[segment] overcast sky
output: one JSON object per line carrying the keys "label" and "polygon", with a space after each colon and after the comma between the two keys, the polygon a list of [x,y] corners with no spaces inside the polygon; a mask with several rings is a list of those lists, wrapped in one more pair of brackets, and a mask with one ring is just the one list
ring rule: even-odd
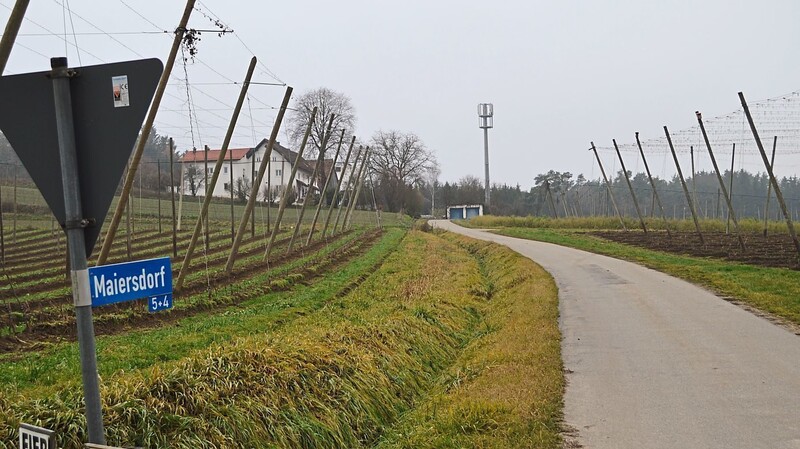
{"label": "overcast sky", "polygon": [[[616,169],[610,139],[631,144],[635,130],[645,139],[662,136],[664,124],[677,131],[696,125],[695,109],[712,118],[739,109],[738,90],[754,101],[800,90],[800,2],[789,0],[751,1],[449,1],[237,1],[204,0],[197,8],[227,24],[237,36],[203,33],[197,60],[186,67],[201,129],[189,126],[183,64],[176,64],[173,80],[156,122],[159,132],[173,136],[182,151],[198,144],[219,148],[239,87],[229,81],[242,81],[252,50],[261,62],[254,81],[289,83],[297,94],[324,86],[347,94],[358,112],[357,136],[366,141],[377,129],[415,132],[435,152],[441,166],[441,180],[455,181],[468,174],[483,177],[483,140],[476,113],[478,102],[494,102],[496,127],[489,132],[491,181],[531,188],[534,175],[551,169],[598,178],[599,171],[588,150],[590,140],[599,145],[608,172]],[[171,39],[157,30],[173,30],[184,7],[184,2],[145,0],[69,1],[73,16],[65,15],[60,0],[32,1],[5,74],[47,70],[50,56],[68,56],[72,66],[94,64],[149,57],[167,58]],[[282,86],[251,86],[250,108],[240,120],[233,146],[246,147],[267,136],[281,98]],[[672,175],[663,153],[650,162],[657,176]],[[214,24],[196,10],[190,22],[191,28],[210,29]],[[758,160],[743,158],[737,168],[764,171]],[[641,171],[637,154],[628,152],[628,170]],[[2,22],[7,21],[13,1],[0,0]],[[795,174],[800,167],[800,162],[782,165],[783,174]],[[68,50],[62,36],[67,25]],[[741,139],[752,139],[742,129]]]}

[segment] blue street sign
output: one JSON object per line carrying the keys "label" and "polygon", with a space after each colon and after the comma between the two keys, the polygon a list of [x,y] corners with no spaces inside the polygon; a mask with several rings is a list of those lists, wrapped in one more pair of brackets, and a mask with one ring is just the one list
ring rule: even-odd
{"label": "blue street sign", "polygon": [[[148,307],[150,311],[164,310],[172,307],[172,276],[171,265],[169,257],[159,258],[93,267],[88,269],[92,306],[96,307],[121,302],[145,298],[149,298]],[[159,306],[154,307],[152,303],[153,298]]]}

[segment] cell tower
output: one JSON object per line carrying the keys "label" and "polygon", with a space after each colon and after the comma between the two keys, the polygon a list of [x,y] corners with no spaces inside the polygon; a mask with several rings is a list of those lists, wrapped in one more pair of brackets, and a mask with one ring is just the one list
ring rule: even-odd
{"label": "cell tower", "polygon": [[485,163],[485,203],[484,207],[488,210],[490,205],[490,188],[489,165],[488,133],[488,129],[493,128],[493,103],[481,103],[478,105],[479,127],[484,130],[484,141]]}

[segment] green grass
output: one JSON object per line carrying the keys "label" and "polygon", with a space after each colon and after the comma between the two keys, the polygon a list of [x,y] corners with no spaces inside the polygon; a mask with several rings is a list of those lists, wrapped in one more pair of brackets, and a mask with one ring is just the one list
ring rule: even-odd
{"label": "green grass", "polygon": [[[17,218],[17,230],[33,227],[50,229],[53,219],[51,214],[47,214],[47,205],[37,189],[28,187],[19,187],[17,199],[22,211],[22,206],[36,206],[41,213],[22,212]],[[133,194],[132,207],[132,217],[136,223],[148,219],[143,225],[152,230],[157,226],[158,208],[158,198],[139,196],[138,191]],[[188,196],[184,197],[182,213],[182,227],[191,229],[197,220],[203,198]],[[210,221],[222,223],[229,228],[230,214],[230,201],[222,198],[214,198],[209,206],[208,217]],[[381,220],[383,225],[389,227],[399,226],[404,227],[410,226],[412,220],[409,216],[395,213],[382,213]],[[254,210],[257,224],[265,225],[268,213],[270,222],[274,222],[278,211],[277,206],[267,207],[259,203]],[[353,210],[352,225],[374,225],[376,221],[375,211]],[[161,199],[162,225],[166,231],[171,225],[171,200],[166,196]],[[284,212],[283,225],[295,224],[300,208],[290,207]],[[235,203],[234,208],[234,218],[237,226],[244,211],[244,203]],[[13,213],[6,212],[4,216],[6,223],[5,230],[7,237],[12,231]],[[309,205],[306,209],[303,224],[310,224],[316,209]],[[115,210],[119,198],[115,196],[110,207],[108,221]],[[125,222],[123,218],[118,233],[124,232]],[[320,212],[322,222],[327,212],[326,207]],[[4,203],[8,200],[4,189]],[[335,210],[331,221],[335,221]],[[104,229],[101,235],[106,235]],[[176,210],[178,202],[176,198]]]}
{"label": "green grass", "polygon": [[634,262],[703,286],[723,296],[734,298],[761,310],[771,313],[794,323],[800,324],[800,271],[782,268],[767,268],[709,258],[700,258],[655,251],[609,241],[578,232],[564,230],[515,227],[497,229],[493,231],[499,234],[515,237],[552,243],[584,250]]}
{"label": "green grass", "polygon": [[[452,447],[459,442],[478,442],[486,447],[558,447],[562,380],[555,287],[544,271],[505,248],[451,236],[439,237],[435,234],[395,229],[386,233],[383,241],[366,255],[309,286],[287,293],[266,295],[214,315],[196,316],[166,328],[100,339],[101,384],[109,444],[162,448],[286,447],[291,448],[366,448],[398,441],[397,429],[408,429],[409,446],[429,436],[440,443],[426,447]],[[19,420],[58,430],[64,449],[78,448],[84,437],[80,384],[77,377],[75,345],[62,345],[17,360],[5,359],[0,368],[23,366],[3,380],[9,385],[0,397],[0,447],[11,448]],[[443,406],[438,435],[424,434],[412,416],[427,416],[432,401]],[[55,379],[42,374],[54,371]]]}
{"label": "green grass", "polygon": [[[151,330],[135,331],[115,336],[99,337],[97,341],[99,367],[101,376],[111,375],[119,371],[128,372],[148,367],[159,362],[180,359],[192,351],[229,340],[235,337],[274,328],[276,323],[281,323],[300,314],[304,314],[319,307],[324,299],[345,286],[349,280],[364,273],[397,247],[404,233],[397,229],[392,229],[365,254],[342,269],[329,274],[309,286],[298,286],[295,290],[265,295],[242,303],[216,314],[204,313],[182,320],[173,326]],[[77,343],[60,343],[46,350],[22,354],[5,354],[0,357],[0,390],[6,395],[46,395],[80,378],[79,357]],[[244,288],[260,279],[255,278],[246,282],[238,288]],[[201,292],[196,300],[203,300],[206,294]],[[288,272],[293,267],[281,267],[282,272]],[[281,273],[270,272],[267,276],[276,276]]]}
{"label": "green grass", "polygon": [[[513,216],[495,216],[487,215],[457,222],[463,226],[473,228],[534,228],[586,230],[622,230],[618,217],[597,216],[593,217],[581,217],[555,218],[536,216],[519,217]],[[725,220],[707,219],[700,219],[699,222],[702,232],[724,232],[726,228]],[[751,218],[747,218],[739,221],[741,232],[763,232],[764,221]],[[684,220],[668,219],[667,224],[671,230],[692,232],[696,230],[693,220],[689,219]],[[768,232],[772,234],[788,232],[784,221],[768,221]],[[650,217],[645,219],[645,224],[649,230],[665,230],[663,219]],[[624,222],[627,229],[641,229],[638,219],[630,217],[625,217]],[[729,228],[733,229],[732,221]]]}

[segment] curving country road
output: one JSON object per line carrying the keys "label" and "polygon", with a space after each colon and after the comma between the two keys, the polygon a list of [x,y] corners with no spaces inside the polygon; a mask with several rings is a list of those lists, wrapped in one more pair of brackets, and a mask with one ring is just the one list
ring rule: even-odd
{"label": "curving country road", "polygon": [[610,448],[729,448],[800,449],[800,337],[682,280],[631,263],[556,245],[512,238],[460,227],[444,220],[431,221],[434,226],[479,239],[501,243],[542,265],[555,279],[559,289],[563,358],[566,372],[565,423],[576,430],[575,440],[582,446],[595,449]]}

